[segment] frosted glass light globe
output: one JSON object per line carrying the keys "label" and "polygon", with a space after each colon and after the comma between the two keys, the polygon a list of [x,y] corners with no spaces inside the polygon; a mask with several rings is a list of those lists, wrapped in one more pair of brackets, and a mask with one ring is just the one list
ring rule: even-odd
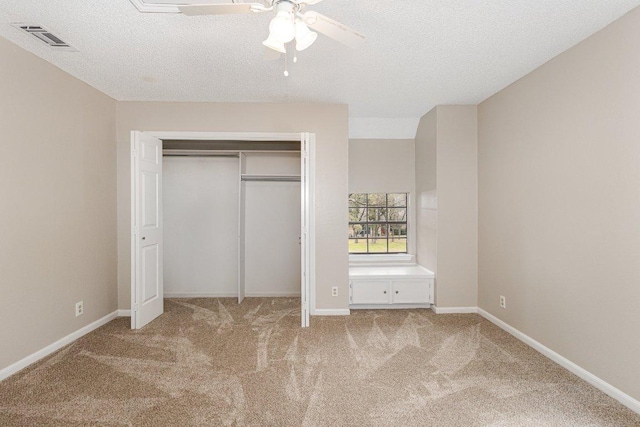
{"label": "frosted glass light globe", "polygon": [[286,11],[280,11],[272,21],[269,26],[270,34],[277,40],[282,43],[287,43],[293,40],[296,33],[293,14]]}
{"label": "frosted glass light globe", "polygon": [[286,49],[283,43],[282,43],[277,40],[270,34],[268,38],[268,39],[263,42],[263,45],[280,53],[286,53]]}
{"label": "frosted glass light globe", "polygon": [[318,34],[309,30],[302,20],[296,19],[295,23],[296,33],[296,48],[298,51],[302,51],[306,49],[310,46],[317,40]]}

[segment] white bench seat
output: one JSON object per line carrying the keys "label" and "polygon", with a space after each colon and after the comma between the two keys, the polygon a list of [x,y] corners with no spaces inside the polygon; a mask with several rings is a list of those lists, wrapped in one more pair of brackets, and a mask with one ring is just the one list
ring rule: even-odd
{"label": "white bench seat", "polygon": [[354,309],[363,308],[416,308],[420,307],[429,308],[433,303],[434,273],[417,264],[408,264],[404,265],[354,266],[349,268],[350,290],[350,308]]}

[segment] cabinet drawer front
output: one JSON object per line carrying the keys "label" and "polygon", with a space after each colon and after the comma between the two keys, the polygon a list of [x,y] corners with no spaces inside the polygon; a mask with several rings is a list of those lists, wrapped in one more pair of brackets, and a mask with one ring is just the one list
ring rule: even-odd
{"label": "cabinet drawer front", "polygon": [[429,284],[428,280],[405,280],[401,281],[392,281],[392,299],[393,303],[398,304],[423,303],[429,303]]}
{"label": "cabinet drawer front", "polygon": [[351,304],[389,304],[391,300],[390,289],[390,281],[362,281],[354,280],[352,283],[352,299]]}

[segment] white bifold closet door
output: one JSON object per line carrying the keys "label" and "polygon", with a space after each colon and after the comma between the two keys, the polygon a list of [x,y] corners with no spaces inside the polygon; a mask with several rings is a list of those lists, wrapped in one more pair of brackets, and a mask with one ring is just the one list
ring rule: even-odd
{"label": "white bifold closet door", "polygon": [[132,210],[131,259],[132,302],[131,325],[133,329],[141,328],[163,313],[163,222],[162,199],[163,194],[162,153],[162,141],[143,132],[132,132],[131,161],[132,186],[131,191],[132,198],[131,205]]}
{"label": "white bifold closet door", "polygon": [[166,297],[235,297],[237,293],[238,271],[238,176],[239,172],[238,159],[233,157],[164,157],[164,236],[165,246],[164,269],[164,292]]}

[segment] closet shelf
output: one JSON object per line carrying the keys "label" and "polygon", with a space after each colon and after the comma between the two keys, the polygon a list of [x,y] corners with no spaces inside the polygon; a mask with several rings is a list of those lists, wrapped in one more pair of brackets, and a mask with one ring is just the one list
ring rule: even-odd
{"label": "closet shelf", "polygon": [[270,181],[293,182],[300,182],[302,176],[298,175],[292,175],[270,174],[267,175],[263,174],[241,174],[241,181]]}

